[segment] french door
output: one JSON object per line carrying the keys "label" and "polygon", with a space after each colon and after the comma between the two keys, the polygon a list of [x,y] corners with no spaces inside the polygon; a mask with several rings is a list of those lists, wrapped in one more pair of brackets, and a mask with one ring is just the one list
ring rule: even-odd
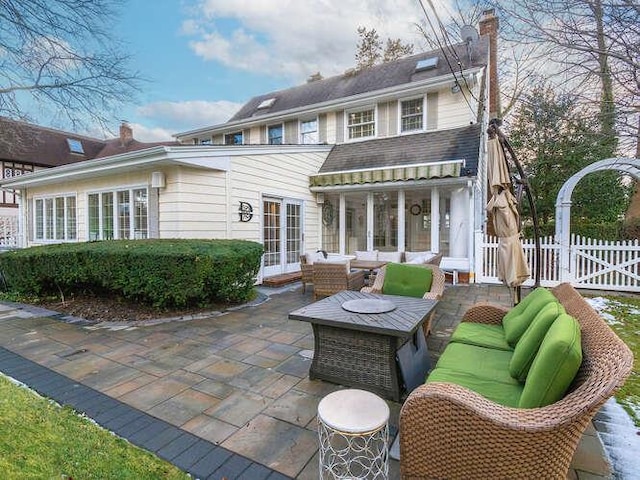
{"label": "french door", "polygon": [[299,269],[299,259],[302,249],[303,230],[302,219],[302,202],[297,200],[272,198],[263,198],[263,242],[265,250],[264,257],[264,277],[295,271]]}

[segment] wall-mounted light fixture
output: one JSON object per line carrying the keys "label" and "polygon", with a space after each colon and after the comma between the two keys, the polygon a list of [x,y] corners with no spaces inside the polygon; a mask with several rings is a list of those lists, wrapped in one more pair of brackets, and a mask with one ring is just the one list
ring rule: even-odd
{"label": "wall-mounted light fixture", "polygon": [[157,171],[151,173],[151,187],[154,188],[164,188],[166,185],[165,175],[163,172]]}
{"label": "wall-mounted light fixture", "polygon": [[316,203],[319,204],[323,204],[325,200],[324,193],[317,193],[316,196]]}
{"label": "wall-mounted light fixture", "polygon": [[457,81],[452,85],[451,89],[451,93],[454,94],[460,93],[461,90],[460,86]]}

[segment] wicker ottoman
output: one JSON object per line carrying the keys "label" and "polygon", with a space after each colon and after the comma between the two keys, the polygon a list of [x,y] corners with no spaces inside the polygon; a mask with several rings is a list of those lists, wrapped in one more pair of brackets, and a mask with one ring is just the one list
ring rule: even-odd
{"label": "wicker ottoman", "polygon": [[387,479],[389,467],[388,462],[388,449],[389,433],[388,428],[389,408],[385,401],[376,395],[363,390],[349,389],[332,393],[323,398],[318,405],[318,428],[320,449],[319,454],[319,467],[320,479]]}

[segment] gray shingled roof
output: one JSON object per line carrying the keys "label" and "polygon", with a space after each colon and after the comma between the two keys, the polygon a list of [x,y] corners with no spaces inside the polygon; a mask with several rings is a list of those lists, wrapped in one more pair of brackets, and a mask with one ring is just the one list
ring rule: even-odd
{"label": "gray shingled roof", "polygon": [[[466,44],[458,44],[446,50],[449,64],[441,50],[422,53],[373,67],[351,74],[345,74],[311,82],[291,88],[259,95],[248,101],[228,122],[233,122],[261,116],[338,99],[418,81],[451,74],[450,66],[458,71],[486,65],[488,61],[488,39],[482,36],[478,41],[470,43],[468,51]],[[417,61],[439,56],[436,68],[415,72]],[[275,97],[274,104],[270,108],[257,109],[262,102]]]}
{"label": "gray shingled roof", "polygon": [[478,160],[482,131],[480,123],[460,128],[357,142],[341,144],[334,147],[318,172],[323,173],[362,169],[369,169],[464,159],[469,174],[477,175]]}

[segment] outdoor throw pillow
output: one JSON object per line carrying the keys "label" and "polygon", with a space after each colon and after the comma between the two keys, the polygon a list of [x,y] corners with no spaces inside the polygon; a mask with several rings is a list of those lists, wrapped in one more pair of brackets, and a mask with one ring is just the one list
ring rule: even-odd
{"label": "outdoor throw pillow", "polygon": [[530,293],[517,305],[510,310],[503,318],[502,323],[505,333],[505,337],[508,343],[514,347],[539,311],[548,303],[557,301],[554,295],[547,289],[543,287],[539,287]]}
{"label": "outdoor throw pillow", "polygon": [[386,252],[380,251],[378,254],[378,258],[376,258],[380,261],[400,263],[402,258],[402,252],[395,251],[391,252]]}
{"label": "outdoor throw pillow", "polygon": [[420,264],[424,263],[428,260],[434,256],[434,253],[430,251],[421,251],[417,252],[405,252],[405,262],[409,264]]}
{"label": "outdoor throw pillow", "polygon": [[385,294],[394,295],[408,296],[420,298],[430,290],[432,282],[432,273],[431,269],[426,268],[415,265],[411,265],[395,263],[389,263],[386,267],[382,292]]}
{"label": "outdoor throw pillow", "polygon": [[577,373],[582,361],[581,336],[579,323],[570,315],[563,313],[558,316],[549,329],[543,340],[530,368],[519,403],[519,408],[534,408],[549,405],[559,400],[563,397]]}
{"label": "outdoor throw pillow", "polygon": [[377,261],[378,259],[378,250],[374,250],[372,251],[357,251],[355,252],[356,258],[357,260],[368,261]]}
{"label": "outdoor throw pillow", "polygon": [[512,377],[523,383],[525,382],[531,365],[548,330],[559,315],[566,312],[559,302],[550,302],[541,309],[529,326],[516,345],[509,366],[509,370]]}

